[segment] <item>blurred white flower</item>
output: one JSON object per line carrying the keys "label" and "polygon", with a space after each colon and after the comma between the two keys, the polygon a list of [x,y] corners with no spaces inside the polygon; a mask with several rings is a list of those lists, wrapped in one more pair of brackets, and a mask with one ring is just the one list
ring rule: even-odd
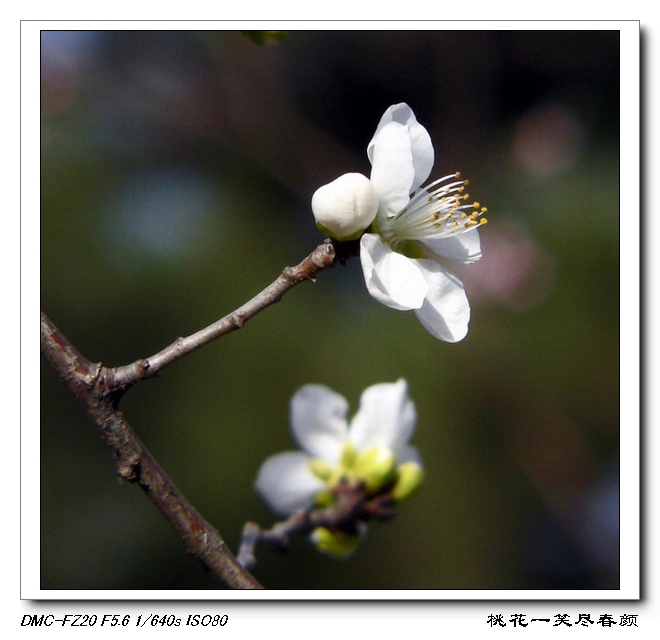
{"label": "blurred white flower", "polygon": [[[324,386],[312,384],[304,386],[296,392],[291,401],[291,426],[295,440],[302,450],[279,453],[267,459],[260,468],[255,486],[256,490],[276,513],[288,517],[300,508],[329,506],[336,500],[334,492],[342,483],[362,490],[368,497],[385,493],[396,502],[406,499],[422,481],[422,465],[416,449],[408,444],[416,423],[416,410],[407,393],[407,382],[401,379],[394,383],[383,383],[368,387],[362,394],[359,408],[349,425],[347,418],[348,404],[344,397]],[[320,550],[337,555],[353,550],[360,536],[318,528],[310,537]],[[364,523],[358,523],[357,531],[364,532]]]}
{"label": "blurred white flower", "polygon": [[370,180],[379,196],[379,208],[370,231],[362,235],[360,254],[366,285],[371,295],[381,303],[398,310],[414,310],[424,327],[437,338],[449,342],[459,341],[466,335],[470,316],[470,307],[461,281],[440,263],[443,257],[465,265],[481,258],[478,227],[487,221],[482,216],[487,210],[477,202],[471,203],[464,187],[469,183],[460,179],[458,173],[443,177],[424,188],[419,188],[430,174],[434,159],[434,151],[428,131],[420,124],[408,104],[400,103],[387,108],[367,149],[372,168]]}

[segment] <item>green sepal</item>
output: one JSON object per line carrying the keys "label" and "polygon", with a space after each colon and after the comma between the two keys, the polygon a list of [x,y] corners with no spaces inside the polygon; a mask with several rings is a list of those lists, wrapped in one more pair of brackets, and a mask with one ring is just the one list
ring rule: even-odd
{"label": "green sepal", "polygon": [[345,444],[341,454],[340,461],[340,467],[344,469],[348,470],[353,468],[358,457],[358,451],[356,447],[348,440]]}
{"label": "green sepal", "polygon": [[320,458],[313,458],[308,461],[308,464],[312,472],[316,477],[325,482],[329,482],[332,478],[335,472],[333,468]]}
{"label": "green sepal", "polygon": [[340,530],[333,530],[323,527],[317,527],[311,534],[310,539],[319,551],[328,555],[339,558],[345,558],[351,555],[357,547],[360,541],[360,536],[346,533]]}
{"label": "green sepal", "polygon": [[392,497],[395,501],[399,502],[408,498],[418,489],[422,482],[424,474],[421,466],[415,462],[409,461],[398,466],[396,470],[398,476],[391,492]]}
{"label": "green sepal", "polygon": [[356,240],[360,238],[364,234],[365,230],[361,229],[351,235],[347,236],[339,236],[333,232],[324,225],[318,221],[316,221],[316,225],[319,230],[325,235],[335,240],[342,242],[346,242]]}

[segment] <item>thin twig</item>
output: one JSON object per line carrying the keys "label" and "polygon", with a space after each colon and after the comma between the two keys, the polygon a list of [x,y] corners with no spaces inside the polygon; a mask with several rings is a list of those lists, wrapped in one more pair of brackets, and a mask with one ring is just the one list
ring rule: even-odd
{"label": "thin twig", "polygon": [[112,387],[117,390],[124,390],[139,381],[155,376],[166,366],[218,338],[244,326],[254,315],[280,300],[284,294],[301,282],[312,281],[318,272],[334,265],[337,258],[336,244],[328,239],[319,246],[295,267],[286,267],[278,278],[271,284],[242,306],[210,325],[185,338],[180,337],[163,350],[152,356],[112,370]]}
{"label": "thin twig", "polygon": [[334,491],[336,502],[328,507],[320,508],[308,507],[297,510],[287,520],[277,523],[271,529],[261,529],[258,524],[251,522],[246,523],[243,529],[237,560],[246,570],[252,570],[256,564],[255,547],[261,543],[269,544],[282,551],[288,550],[292,535],[307,535],[318,527],[339,530],[356,535],[364,528],[364,524],[372,519],[381,520],[388,520],[394,517],[394,499],[386,492],[373,496],[368,496],[361,485],[353,485],[342,481]]}

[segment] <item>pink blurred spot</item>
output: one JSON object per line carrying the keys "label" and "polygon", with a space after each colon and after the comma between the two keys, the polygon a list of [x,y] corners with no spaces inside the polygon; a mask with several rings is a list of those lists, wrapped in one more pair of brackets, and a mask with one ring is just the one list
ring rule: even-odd
{"label": "pink blurred spot", "polygon": [[551,287],[553,272],[553,264],[548,252],[535,242],[529,234],[519,226],[513,223],[500,220],[495,224],[489,225],[480,231],[482,258],[472,265],[452,267],[453,271],[460,277],[464,284],[472,306],[492,305],[521,310],[536,306],[545,300]]}
{"label": "pink blurred spot", "polygon": [[584,136],[584,127],[574,112],[566,106],[559,104],[550,104],[533,109],[519,121],[513,137],[513,151],[515,159],[525,170],[535,176],[546,177],[561,172],[574,164],[582,147]]}

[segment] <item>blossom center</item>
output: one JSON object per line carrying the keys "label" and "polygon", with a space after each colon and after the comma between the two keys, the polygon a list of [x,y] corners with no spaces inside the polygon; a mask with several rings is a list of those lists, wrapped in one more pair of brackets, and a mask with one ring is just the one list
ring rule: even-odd
{"label": "blossom center", "polygon": [[457,172],[434,181],[434,182],[412,194],[408,203],[401,211],[392,216],[379,216],[373,226],[382,239],[394,249],[406,253],[410,249],[408,241],[417,241],[432,240],[450,237],[471,231],[488,222],[484,215],[488,210],[478,202],[470,202],[470,197],[465,188],[469,184],[469,180],[459,180],[461,174]]}
{"label": "blossom center", "polygon": [[[375,494],[385,485],[391,482],[396,477],[396,457],[391,450],[380,447],[374,446],[358,451],[351,441],[346,441],[338,464],[335,468],[319,458],[314,458],[309,461],[310,471],[325,484],[327,491],[331,493],[341,482],[347,482],[351,485],[356,486],[361,485],[368,494]],[[325,503],[329,500],[327,494],[323,493],[317,498],[317,502]]]}

